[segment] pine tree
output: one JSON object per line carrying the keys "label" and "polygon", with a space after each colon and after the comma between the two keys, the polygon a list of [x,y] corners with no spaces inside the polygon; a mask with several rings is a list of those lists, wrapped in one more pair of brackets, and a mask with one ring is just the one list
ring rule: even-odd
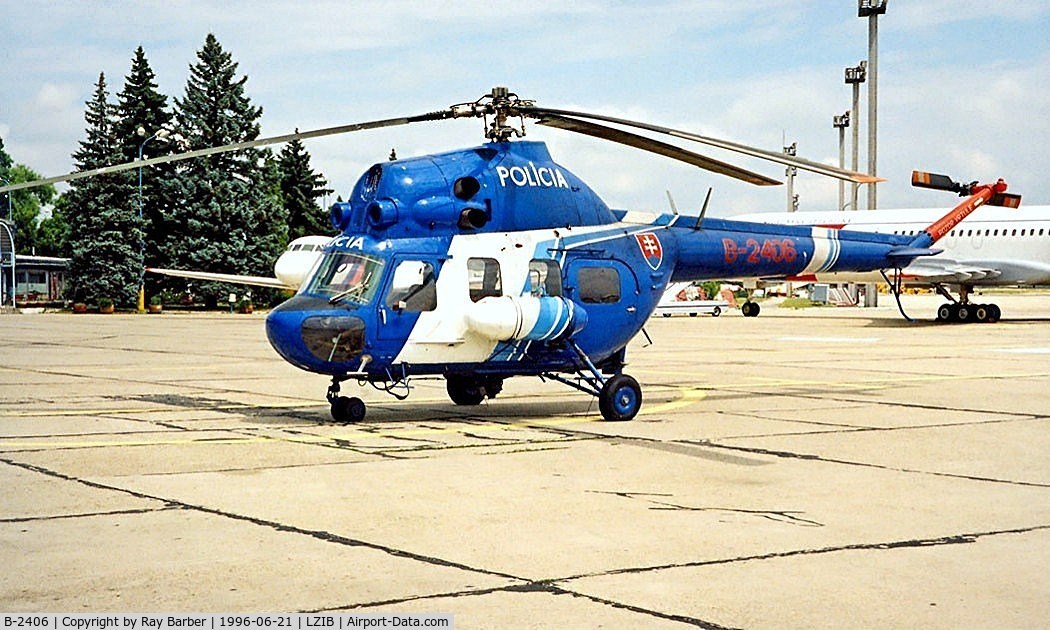
{"label": "pine tree", "polygon": [[[164,137],[153,137],[162,130],[167,131],[173,115],[167,111],[167,96],[158,92],[154,73],[140,45],[134,53],[129,74],[125,78],[124,89],[117,95],[116,118],[113,127],[113,135],[118,147],[121,162],[129,162],[138,159],[141,150],[144,159],[175,152],[178,148],[174,133]],[[171,204],[162,196],[161,181],[174,176],[176,166],[169,163],[141,169],[141,198],[139,194],[139,169],[129,170],[123,174],[126,184],[136,186],[135,195],[127,200],[136,215],[141,210],[143,220],[144,242],[140,244],[144,251],[145,265],[150,266],[164,266],[160,260],[159,245],[167,233],[162,218],[161,208]],[[145,280],[153,293],[154,276],[148,274]]]}
{"label": "pine tree", "polygon": [[[253,275],[272,275],[272,265],[287,243],[287,216],[281,204],[277,171],[269,150],[249,149],[217,154],[179,163],[176,177],[165,181],[165,197],[173,201],[173,206],[163,209],[165,226],[170,231],[160,248],[168,264],[179,268]],[[210,33],[198,54],[198,63],[192,66],[183,98],[175,98],[175,125],[187,139],[188,149],[192,150],[252,140],[259,136],[262,109],[253,106],[244,92],[247,75],[236,79],[237,65]],[[194,292],[215,303],[229,290],[229,286],[213,283],[195,284]],[[183,282],[170,284],[173,288],[184,286]]]}
{"label": "pine tree", "polygon": [[[66,289],[75,301],[96,301],[100,298],[108,298],[121,305],[131,305],[135,303],[142,272],[142,262],[139,245],[142,235],[137,215],[131,211],[128,201],[135,191],[119,173],[72,181],[67,201],[71,259]],[[93,97],[86,105],[86,136],[73,156],[78,170],[94,169],[121,161],[120,146],[114,136],[114,107],[109,103],[104,74],[100,74]]]}
{"label": "pine tree", "polygon": [[284,207],[288,213],[289,240],[308,235],[321,235],[334,233],[325,210],[317,204],[317,200],[333,190],[324,187],[327,183],[323,176],[313,171],[310,165],[310,156],[301,141],[297,139],[285,145],[280,154],[279,159],[282,198]]}

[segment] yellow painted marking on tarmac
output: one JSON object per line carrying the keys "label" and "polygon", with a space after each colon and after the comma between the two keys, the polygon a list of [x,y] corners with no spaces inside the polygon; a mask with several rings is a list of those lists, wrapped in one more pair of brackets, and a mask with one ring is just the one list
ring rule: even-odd
{"label": "yellow painted marking on tarmac", "polygon": [[[155,446],[251,444],[269,442],[284,442],[304,444],[321,444],[343,441],[353,442],[365,438],[384,438],[393,439],[447,434],[510,431],[595,422],[602,420],[592,412],[582,412],[550,418],[529,419],[511,423],[457,424],[446,427],[424,427],[408,429],[376,431],[370,430],[366,427],[346,427],[348,431],[335,435],[238,436],[204,437],[185,439],[173,439],[166,436],[148,440],[132,440],[22,441],[0,441],[0,448],[81,448]],[[677,397],[673,400],[643,408],[638,415],[652,415],[686,407],[706,398],[707,393],[696,389],[676,388],[672,390],[660,387],[660,391],[672,391]],[[243,406],[227,406],[231,408],[243,408]]]}
{"label": "yellow painted marking on tarmac", "polygon": [[[320,444],[341,440],[350,441],[361,438],[400,438],[469,432],[502,431],[526,428],[548,427],[601,421],[592,411],[550,418],[525,420],[513,423],[460,424],[439,428],[430,427],[399,430],[373,431],[363,428],[349,428],[349,432],[331,436],[296,435],[280,436],[239,436],[208,438],[119,441],[50,441],[44,442],[0,441],[0,448],[76,448],[122,446],[165,446],[195,444],[203,445],[281,442]],[[879,386],[899,386],[911,383],[999,379],[1042,378],[1050,377],[1050,372],[1031,373],[886,377],[845,381],[769,379],[755,378],[750,382],[722,383],[691,387],[661,388],[656,391],[667,391],[677,395],[673,400],[643,408],[638,415],[652,415],[680,409],[704,400],[712,390],[743,388],[786,388],[804,386],[820,386],[828,389]],[[61,415],[87,415],[107,413],[134,413],[234,409],[252,409],[257,406],[242,404],[194,408],[164,408],[109,410],[66,410],[62,412],[32,412],[0,414],[1,417],[50,416]],[[405,405],[439,401],[444,402],[443,398],[397,401]],[[269,408],[280,407],[303,407],[312,405],[296,403],[261,405]],[[527,399],[529,395],[514,395],[506,399]]]}

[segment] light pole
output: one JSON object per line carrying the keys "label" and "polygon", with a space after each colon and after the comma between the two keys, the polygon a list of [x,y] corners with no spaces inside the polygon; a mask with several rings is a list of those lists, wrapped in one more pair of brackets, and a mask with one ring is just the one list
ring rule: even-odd
{"label": "light pole", "polygon": [[[838,129],[839,141],[839,168],[844,168],[845,156],[845,128],[850,126],[850,111],[848,110],[842,115],[837,115],[833,117],[833,127]],[[840,211],[845,209],[845,182],[839,179],[839,187],[838,208]]]}
{"label": "light pole", "polygon": [[[5,266],[10,267],[10,277],[9,281],[10,287],[10,305],[12,312],[15,306],[16,296],[15,288],[16,282],[14,227],[12,205],[12,191],[6,191],[8,210],[8,218],[7,223],[2,225],[6,234],[0,234],[0,241],[6,240],[10,246],[10,264]],[[5,178],[0,179],[7,187],[11,185],[10,179]],[[3,273],[4,263],[0,260],[0,273]],[[6,302],[6,295],[0,298],[0,303]],[[0,252],[4,248],[0,246]]]}
{"label": "light pole", "polygon": [[[877,174],[877,85],[878,63],[878,16],[886,13],[888,0],[858,0],[858,17],[869,19],[869,39],[868,67],[870,74],[870,79],[868,90],[868,173],[873,176]],[[869,184],[868,193],[868,210],[877,209],[876,184]]]}
{"label": "light pole", "polygon": [[[793,212],[798,210],[798,196],[794,194],[794,180],[797,173],[797,168],[792,166],[788,166],[785,173],[787,180],[787,212]],[[786,155],[793,156],[797,155],[797,142],[789,146],[784,146],[783,151]]]}
{"label": "light pole", "polygon": [[[144,233],[140,238],[140,250],[141,264],[139,290],[137,301],[137,309],[138,313],[145,313],[144,281],[145,265],[145,249]],[[170,131],[162,128],[147,138],[139,145],[138,152],[138,161],[142,163],[144,149],[147,143],[155,139],[163,139],[170,135]],[[139,229],[143,230],[143,207],[142,184],[142,168],[141,164],[138,168],[138,207]],[[146,130],[141,125],[137,129],[137,134],[140,138],[146,135]]]}
{"label": "light pole", "polygon": [[[859,142],[860,112],[859,98],[860,84],[866,80],[867,62],[862,60],[856,67],[849,67],[845,69],[845,83],[852,86],[852,123],[851,170],[858,171],[859,165]],[[850,210],[858,210],[858,196],[859,184],[851,182],[851,193]]]}

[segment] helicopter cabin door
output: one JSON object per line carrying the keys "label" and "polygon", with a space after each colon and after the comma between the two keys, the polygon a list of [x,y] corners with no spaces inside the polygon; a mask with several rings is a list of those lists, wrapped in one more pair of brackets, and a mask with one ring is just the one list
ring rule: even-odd
{"label": "helicopter cabin door", "polygon": [[407,339],[422,312],[434,311],[437,307],[436,278],[438,271],[438,260],[424,255],[417,256],[406,255],[395,257],[392,261],[393,270],[377,303],[379,319],[378,338],[388,340]]}
{"label": "helicopter cabin door", "polygon": [[628,266],[615,259],[585,259],[573,259],[567,266],[565,295],[584,308],[588,317],[588,324],[576,337],[585,350],[600,357],[619,349],[636,333],[643,319],[639,311],[639,285],[636,276]]}

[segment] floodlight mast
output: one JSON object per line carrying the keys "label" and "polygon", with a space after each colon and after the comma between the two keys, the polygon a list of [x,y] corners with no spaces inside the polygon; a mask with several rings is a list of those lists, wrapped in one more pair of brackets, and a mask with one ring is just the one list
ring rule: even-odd
{"label": "floodlight mast", "polygon": [[[845,129],[850,126],[850,117],[851,113],[848,109],[844,114],[833,116],[833,127],[838,129],[839,141],[839,160],[838,164],[839,168],[845,168]],[[845,209],[845,182],[839,179],[838,186],[839,190],[838,207],[840,211]]]}
{"label": "floodlight mast", "polygon": [[[878,16],[886,13],[888,0],[858,0],[858,17],[869,19],[869,42],[868,65],[870,73],[870,82],[868,88],[868,174],[877,175],[877,85],[878,63]],[[877,190],[874,184],[868,187],[868,210],[875,210],[877,206]]]}
{"label": "floodlight mast", "polygon": [[[866,81],[867,62],[863,60],[855,67],[846,67],[845,72],[845,83],[852,86],[852,107],[851,112],[852,116],[851,151],[851,169],[855,171],[859,168],[859,153],[860,107],[859,98],[860,84]],[[858,202],[859,184],[851,182],[851,198],[849,206],[851,210],[858,210]]]}

